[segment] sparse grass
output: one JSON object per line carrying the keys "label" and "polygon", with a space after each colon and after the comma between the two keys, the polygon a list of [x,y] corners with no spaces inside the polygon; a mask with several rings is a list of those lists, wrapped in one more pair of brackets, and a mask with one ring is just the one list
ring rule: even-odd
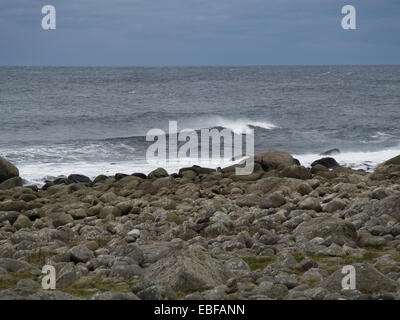
{"label": "sparse grass", "polygon": [[96,277],[82,280],[74,283],[67,287],[57,288],[59,290],[81,298],[91,298],[95,293],[104,291],[119,292],[129,292],[134,284],[134,282],[137,280],[131,279],[124,281],[117,281],[110,279],[103,279],[99,276]]}
{"label": "sparse grass", "polygon": [[67,287],[65,288],[61,288],[57,290],[67,293],[71,295],[80,298],[89,299],[98,291],[91,289],[93,290],[80,288]]}
{"label": "sparse grass", "polygon": [[11,289],[16,287],[18,281],[24,279],[31,279],[36,280],[37,278],[37,276],[30,273],[24,272],[13,272],[8,274],[12,275],[10,279],[0,279],[0,291],[8,289]]}
{"label": "sparse grass", "polygon": [[16,286],[18,280],[12,279],[0,279],[0,291],[13,288]]}
{"label": "sparse grass", "polygon": [[56,253],[47,251],[45,250],[37,250],[39,251],[35,251],[32,255],[28,257],[27,262],[36,266],[41,267],[46,264],[47,259],[55,255],[56,255]]}
{"label": "sparse grass", "polygon": [[185,291],[181,291],[177,292],[177,295],[178,299],[184,299],[187,295],[195,293],[200,293],[209,290],[213,289],[213,287],[199,287],[201,288],[187,290]]}
{"label": "sparse grass", "polygon": [[251,271],[258,270],[263,270],[265,267],[274,262],[278,259],[277,258],[276,256],[270,257],[260,257],[253,256],[249,257],[245,257],[241,258],[249,265]]}
{"label": "sparse grass", "polygon": [[302,261],[306,256],[304,254],[296,253],[294,254],[293,255],[293,256],[298,263]]}

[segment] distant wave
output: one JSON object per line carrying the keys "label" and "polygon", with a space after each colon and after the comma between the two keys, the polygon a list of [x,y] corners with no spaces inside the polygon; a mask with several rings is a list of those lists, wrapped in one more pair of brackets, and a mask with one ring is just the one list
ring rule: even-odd
{"label": "distant wave", "polygon": [[268,121],[254,121],[246,119],[242,119],[234,120],[229,119],[217,118],[216,120],[217,126],[229,129],[233,131],[238,130],[242,130],[257,128],[257,127],[262,128],[267,130],[271,130],[277,128],[277,126]]}

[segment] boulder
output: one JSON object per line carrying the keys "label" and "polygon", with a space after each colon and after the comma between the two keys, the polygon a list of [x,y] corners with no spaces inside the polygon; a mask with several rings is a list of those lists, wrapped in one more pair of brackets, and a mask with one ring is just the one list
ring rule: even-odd
{"label": "boulder", "polygon": [[241,207],[254,207],[259,205],[261,201],[261,199],[258,195],[254,194],[247,194],[242,196],[236,201],[236,204]]}
{"label": "boulder", "polygon": [[398,221],[400,221],[400,195],[394,195],[385,198],[375,203],[369,211],[367,211],[370,215],[381,216],[385,214],[386,214],[393,217],[394,218]]}
{"label": "boulder", "polygon": [[71,248],[69,252],[70,252],[70,256],[72,261],[76,263],[81,262],[85,263],[89,261],[90,259],[94,258],[94,256],[91,250],[90,250],[85,246],[79,245]]}
{"label": "boulder", "polygon": [[331,213],[335,212],[339,210],[343,210],[346,206],[346,202],[340,199],[333,199],[333,200],[329,202],[323,206],[323,211],[330,213]]}
{"label": "boulder", "polygon": [[15,211],[20,212],[24,210],[25,210],[27,205],[25,201],[19,200],[15,201],[9,200],[5,200],[7,201],[0,202],[0,211]]}
{"label": "boulder", "polygon": [[232,273],[219,261],[211,257],[209,253],[202,247],[198,245],[193,245],[187,249],[175,252],[167,257],[160,260],[153,264],[147,269],[146,276],[155,283],[167,286],[177,292],[197,291],[203,288],[215,287],[222,284],[225,284],[228,279],[232,277]]}
{"label": "boulder", "polygon": [[1,183],[9,179],[20,176],[19,175],[19,172],[17,168],[15,166],[5,159],[0,157],[0,183]]}
{"label": "boulder", "polygon": [[308,210],[321,211],[322,208],[321,207],[320,200],[316,198],[312,197],[308,197],[306,198],[300,202],[298,208],[304,210]]}
{"label": "boulder", "polygon": [[147,179],[147,176],[145,174],[141,173],[133,173],[132,176],[138,177],[142,179]]}
{"label": "boulder", "polygon": [[299,179],[303,180],[307,180],[312,178],[312,176],[309,170],[303,166],[296,165],[292,165],[292,166],[287,167],[281,171],[280,175],[283,177]]}
{"label": "boulder", "polygon": [[19,213],[15,211],[9,211],[5,212],[0,212],[0,223],[7,221],[11,224],[13,224],[17,219],[19,215]]}
{"label": "boulder", "polygon": [[281,206],[286,203],[286,199],[280,194],[276,193],[273,193],[266,197],[262,202],[260,206],[263,209],[275,208],[279,208]]}
{"label": "boulder", "polygon": [[159,178],[168,177],[169,175],[167,171],[165,169],[161,168],[157,168],[148,174],[148,178],[151,179],[155,179]]}
{"label": "boulder", "polygon": [[67,214],[63,212],[52,212],[50,215],[50,217],[55,228],[73,222],[74,219],[73,218],[70,214]]}
{"label": "boulder", "polygon": [[323,158],[319,159],[315,161],[310,165],[313,167],[318,164],[323,166],[327,168],[333,168],[339,166],[339,164],[334,158],[328,157]]}
{"label": "boulder", "polygon": [[92,182],[91,179],[86,176],[78,174],[73,174],[69,176],[68,175],[68,180],[69,180],[74,183],[90,183]]}
{"label": "boulder", "polygon": [[306,182],[302,183],[297,189],[297,193],[298,191],[302,196],[303,194],[303,196],[308,194],[312,192],[313,190],[313,188],[307,183]]}
{"label": "boulder", "polygon": [[[399,284],[393,280],[389,278],[367,263],[353,263],[352,265],[354,266],[356,275],[356,290],[366,294],[370,294],[382,292],[394,292],[399,289]],[[323,282],[322,286],[330,291],[335,292],[340,292],[342,289],[342,280],[345,276],[342,272],[342,268],[338,268],[340,269],[336,271]]]}
{"label": "boulder", "polygon": [[115,180],[119,181],[120,180],[124,178],[129,176],[129,175],[121,173],[117,173],[116,175],[115,173]]}
{"label": "boulder", "polygon": [[13,177],[15,178],[11,178],[1,183],[0,184],[0,190],[5,190],[23,186],[23,180],[19,177]]}
{"label": "boulder", "polygon": [[180,169],[178,174],[181,176],[186,171],[192,171],[196,173],[197,175],[202,174],[208,174],[217,171],[214,169],[209,168],[205,168],[195,165],[194,166]]}
{"label": "boulder", "polygon": [[400,155],[397,156],[386,161],[379,166],[397,165],[400,165]]}
{"label": "boulder", "polygon": [[31,273],[35,275],[41,274],[38,268],[24,261],[6,258],[1,258],[0,256],[0,267],[4,269],[9,272],[24,272]]}
{"label": "boulder", "polygon": [[260,163],[264,170],[265,171],[273,169],[281,170],[294,164],[295,164],[293,157],[288,153],[287,152],[275,151],[269,151],[271,152],[267,152],[255,155],[254,160],[255,163]]}
{"label": "boulder", "polygon": [[30,228],[32,225],[32,223],[28,217],[24,215],[19,215],[17,219],[14,223],[13,226],[18,230],[19,230],[23,228]]}
{"label": "boulder", "polygon": [[304,237],[309,240],[319,237],[330,241],[339,245],[345,244],[354,247],[357,241],[358,237],[356,229],[353,224],[347,221],[340,219],[336,218],[324,217],[318,217],[309,220],[302,223],[294,230],[294,234],[296,237],[300,236]]}

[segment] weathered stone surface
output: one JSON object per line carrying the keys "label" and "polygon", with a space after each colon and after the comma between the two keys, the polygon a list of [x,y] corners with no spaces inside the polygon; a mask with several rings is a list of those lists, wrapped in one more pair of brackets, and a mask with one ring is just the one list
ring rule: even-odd
{"label": "weathered stone surface", "polygon": [[[353,265],[355,269],[356,273],[356,289],[363,293],[370,294],[380,292],[395,292],[399,289],[399,284],[387,277],[383,274],[367,263],[355,263],[351,265]],[[342,280],[344,276],[341,269],[339,269],[326,279],[322,286],[330,291],[336,292],[340,292],[342,289]]]}
{"label": "weathered stone surface", "polygon": [[257,163],[261,164],[263,168],[269,170],[274,169],[278,169],[280,170],[293,165],[294,163],[295,165],[294,160],[292,156],[288,153],[279,151],[269,151],[271,152],[267,152],[255,155],[254,160]]}
{"label": "weathered stone surface", "polygon": [[154,179],[159,178],[168,177],[169,174],[168,173],[165,169],[161,168],[157,168],[159,169],[154,170],[148,174],[148,178],[150,179]]}
{"label": "weathered stone surface", "polygon": [[286,168],[282,170],[280,175],[283,177],[293,178],[297,179],[306,180],[313,178],[312,177],[310,170],[302,166],[294,165],[287,167]]}
{"label": "weathered stone surface", "polygon": [[273,193],[273,194],[268,195],[261,203],[260,207],[264,209],[275,208],[277,208],[285,204],[286,203],[286,199],[281,195],[277,193]]}
{"label": "weathered stone surface", "polygon": [[14,223],[13,226],[18,230],[24,228],[30,228],[32,225],[32,223],[28,217],[23,215],[19,215],[17,219]]}
{"label": "weathered stone surface", "polygon": [[319,237],[329,240],[337,244],[341,245],[345,244],[349,245],[354,246],[357,240],[357,233],[355,228],[353,224],[342,219],[323,217],[315,218],[308,221],[301,223],[294,231],[294,236],[302,236],[310,240]]}
{"label": "weathered stone surface", "polygon": [[150,266],[146,273],[148,278],[153,280],[155,283],[167,285],[176,291],[188,291],[206,287],[213,287],[225,283],[232,275],[219,261],[211,257],[203,247],[193,245],[190,249],[178,252],[166,258],[162,259]]}
{"label": "weathered stone surface", "polygon": [[4,181],[5,182],[0,183],[0,190],[5,190],[23,186],[23,180],[19,177],[15,177]]}
{"label": "weathered stone surface", "polygon": [[71,248],[70,251],[71,260],[77,263],[80,262],[86,263],[88,261],[94,257],[93,252],[86,247],[81,245],[79,245]]}

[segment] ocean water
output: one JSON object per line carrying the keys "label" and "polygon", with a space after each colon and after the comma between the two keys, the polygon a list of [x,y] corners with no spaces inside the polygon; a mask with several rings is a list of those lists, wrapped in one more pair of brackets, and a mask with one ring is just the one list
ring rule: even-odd
{"label": "ocean water", "polygon": [[[294,67],[162,67],[148,68],[134,67],[106,68],[0,67],[0,154],[14,163],[27,183],[42,183],[47,179],[78,172],[93,177],[99,174],[149,172],[158,165],[146,162],[145,153],[150,143],[145,140],[146,133],[153,128],[168,129],[169,121],[178,121],[178,131],[187,128],[198,130],[205,128],[255,129],[255,153],[273,150],[289,151],[305,165],[319,158],[319,153],[338,147],[342,154],[333,156],[343,165],[371,170],[379,163],[400,153],[400,66],[328,66]],[[191,163],[169,163],[167,168],[171,173],[183,166],[197,163],[194,159]]]}

